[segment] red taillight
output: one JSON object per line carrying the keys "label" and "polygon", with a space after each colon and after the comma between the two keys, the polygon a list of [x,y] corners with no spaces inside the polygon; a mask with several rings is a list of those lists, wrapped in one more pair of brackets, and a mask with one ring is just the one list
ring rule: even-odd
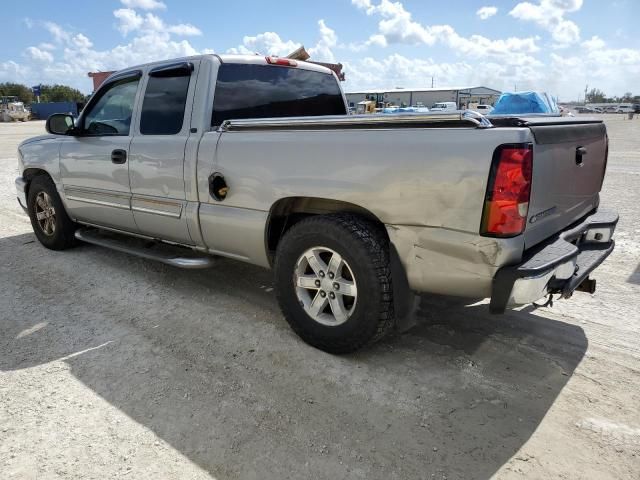
{"label": "red taillight", "polygon": [[520,235],[525,228],[528,211],[531,187],[533,151],[531,144],[518,144],[514,145],[501,145],[495,152],[485,199],[481,231],[482,235],[501,237],[510,237]]}
{"label": "red taillight", "polygon": [[295,60],[273,56],[267,56],[265,58],[268,64],[275,65],[288,66],[295,67],[297,66],[297,62]]}

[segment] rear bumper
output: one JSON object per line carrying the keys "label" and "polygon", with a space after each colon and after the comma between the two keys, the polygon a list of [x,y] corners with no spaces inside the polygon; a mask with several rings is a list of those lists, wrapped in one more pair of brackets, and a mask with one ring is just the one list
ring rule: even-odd
{"label": "rear bumper", "polygon": [[618,219],[618,214],[613,211],[600,210],[588,216],[578,224],[571,227],[525,253],[521,264],[506,266],[498,270],[493,281],[490,309],[492,313],[503,313],[506,308],[531,303],[551,293],[559,294],[566,299],[588,278],[589,274],[603,262],[613,250],[614,242],[612,238]]}
{"label": "rear bumper", "polygon": [[23,210],[27,211],[27,205],[26,192],[27,184],[25,180],[21,177],[17,177],[15,180],[15,184],[17,195],[17,199],[19,203]]}

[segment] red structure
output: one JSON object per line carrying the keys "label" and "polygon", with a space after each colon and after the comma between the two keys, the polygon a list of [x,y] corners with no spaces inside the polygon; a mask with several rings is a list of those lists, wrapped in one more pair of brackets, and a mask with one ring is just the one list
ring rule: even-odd
{"label": "red structure", "polygon": [[113,73],[115,72],[112,71],[109,71],[105,72],[89,72],[88,75],[93,81],[93,91],[96,91],[101,84]]}

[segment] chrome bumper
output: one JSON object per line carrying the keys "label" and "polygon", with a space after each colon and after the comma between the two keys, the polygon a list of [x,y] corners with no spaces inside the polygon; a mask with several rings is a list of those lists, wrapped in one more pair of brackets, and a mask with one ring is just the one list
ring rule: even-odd
{"label": "chrome bumper", "polygon": [[17,177],[15,180],[15,184],[17,195],[17,199],[19,203],[23,210],[27,211],[27,205],[26,190],[27,184],[25,180],[21,177]]}
{"label": "chrome bumper", "polygon": [[522,263],[501,268],[494,277],[490,307],[491,313],[503,313],[506,308],[531,303],[551,293],[558,293],[564,298],[569,298],[582,283],[588,280],[589,274],[603,262],[613,250],[614,242],[612,238],[618,219],[617,212],[600,210],[588,216],[577,225],[570,227],[544,243],[526,252]]}

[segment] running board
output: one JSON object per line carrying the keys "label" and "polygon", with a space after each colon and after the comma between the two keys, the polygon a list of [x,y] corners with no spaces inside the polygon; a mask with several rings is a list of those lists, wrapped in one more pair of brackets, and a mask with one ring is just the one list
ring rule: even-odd
{"label": "running board", "polygon": [[113,233],[93,228],[82,228],[75,231],[75,238],[82,241],[140,257],[185,269],[199,269],[212,267],[215,262],[215,258],[209,255],[199,254],[185,247],[175,246],[156,241],[147,240],[122,234]]}

